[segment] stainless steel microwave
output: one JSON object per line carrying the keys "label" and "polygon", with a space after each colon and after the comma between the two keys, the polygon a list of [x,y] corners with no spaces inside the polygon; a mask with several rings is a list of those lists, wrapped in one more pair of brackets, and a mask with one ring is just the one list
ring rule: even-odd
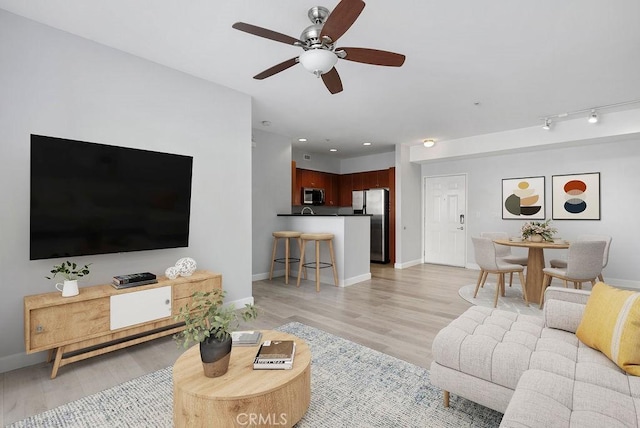
{"label": "stainless steel microwave", "polygon": [[323,205],[325,201],[325,193],[324,189],[314,188],[302,188],[302,203],[306,205]]}

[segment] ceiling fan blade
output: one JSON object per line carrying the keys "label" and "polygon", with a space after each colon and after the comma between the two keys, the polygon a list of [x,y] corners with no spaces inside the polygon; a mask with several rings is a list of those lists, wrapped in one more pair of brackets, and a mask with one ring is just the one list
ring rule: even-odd
{"label": "ceiling fan blade", "polygon": [[295,38],[270,30],[264,28],[241,22],[237,22],[232,25],[232,28],[254,35],[272,40],[291,45],[297,45],[304,44],[303,42]]}
{"label": "ceiling fan blade", "polygon": [[328,90],[333,94],[340,93],[343,89],[342,83],[339,75],[334,66],[330,71],[326,73],[321,75],[323,81]]}
{"label": "ceiling fan blade", "polygon": [[366,5],[363,0],[341,0],[331,13],[324,24],[321,33],[321,38],[328,37],[334,43],[349,29],[356,20]]}
{"label": "ceiling fan blade", "polygon": [[291,59],[290,59],[276,65],[260,73],[253,77],[253,78],[258,80],[262,80],[273,75],[285,70],[297,64],[299,59],[296,57]]}
{"label": "ceiling fan blade", "polygon": [[392,52],[365,48],[342,47],[335,50],[338,51],[343,50],[346,54],[346,55],[343,59],[351,61],[375,65],[399,67],[403,65],[405,59],[404,55]]}

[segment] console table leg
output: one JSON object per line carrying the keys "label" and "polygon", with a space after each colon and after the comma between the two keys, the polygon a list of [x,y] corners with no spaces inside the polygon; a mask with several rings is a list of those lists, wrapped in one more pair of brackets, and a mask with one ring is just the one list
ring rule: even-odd
{"label": "console table leg", "polygon": [[61,361],[64,347],[63,346],[56,348],[56,353],[55,360],[53,366],[51,375],[51,379],[53,379],[57,376],[57,372],[60,366]]}

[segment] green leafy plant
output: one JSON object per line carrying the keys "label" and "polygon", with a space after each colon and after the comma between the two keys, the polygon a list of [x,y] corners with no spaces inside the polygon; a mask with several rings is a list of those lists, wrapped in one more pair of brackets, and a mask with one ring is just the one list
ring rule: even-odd
{"label": "green leafy plant", "polygon": [[223,302],[226,292],[218,289],[208,292],[195,292],[192,296],[192,303],[179,308],[179,314],[175,316],[176,320],[185,322],[185,329],[173,336],[177,343],[186,349],[193,343],[201,343],[211,336],[221,341],[230,337],[230,333],[238,327],[241,319],[245,322],[257,318],[258,312],[255,306],[248,304],[242,309],[237,311],[233,305],[224,306]]}
{"label": "green leafy plant", "polygon": [[49,272],[53,275],[45,277],[48,279],[53,279],[57,275],[61,275],[67,280],[75,280],[84,276],[88,275],[90,272],[89,266],[92,264],[87,264],[81,267],[80,267],[74,262],[66,261],[58,265],[54,265],[52,270]]}
{"label": "green leafy plant", "polygon": [[523,225],[521,229],[522,237],[525,239],[533,235],[541,235],[545,241],[549,241],[553,240],[553,235],[558,231],[550,225],[551,221],[550,219],[543,222],[537,222],[535,221],[527,222]]}

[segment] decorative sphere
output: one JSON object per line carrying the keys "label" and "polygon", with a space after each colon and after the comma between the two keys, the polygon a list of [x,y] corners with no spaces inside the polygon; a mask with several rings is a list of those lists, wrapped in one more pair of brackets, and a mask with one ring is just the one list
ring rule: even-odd
{"label": "decorative sphere", "polygon": [[191,258],[185,257],[187,258],[182,258],[177,261],[175,267],[178,271],[180,276],[186,277],[191,276],[196,269],[196,261]]}
{"label": "decorative sphere", "polygon": [[174,266],[167,268],[165,272],[166,277],[170,279],[174,279],[178,277],[179,275],[179,270]]}

